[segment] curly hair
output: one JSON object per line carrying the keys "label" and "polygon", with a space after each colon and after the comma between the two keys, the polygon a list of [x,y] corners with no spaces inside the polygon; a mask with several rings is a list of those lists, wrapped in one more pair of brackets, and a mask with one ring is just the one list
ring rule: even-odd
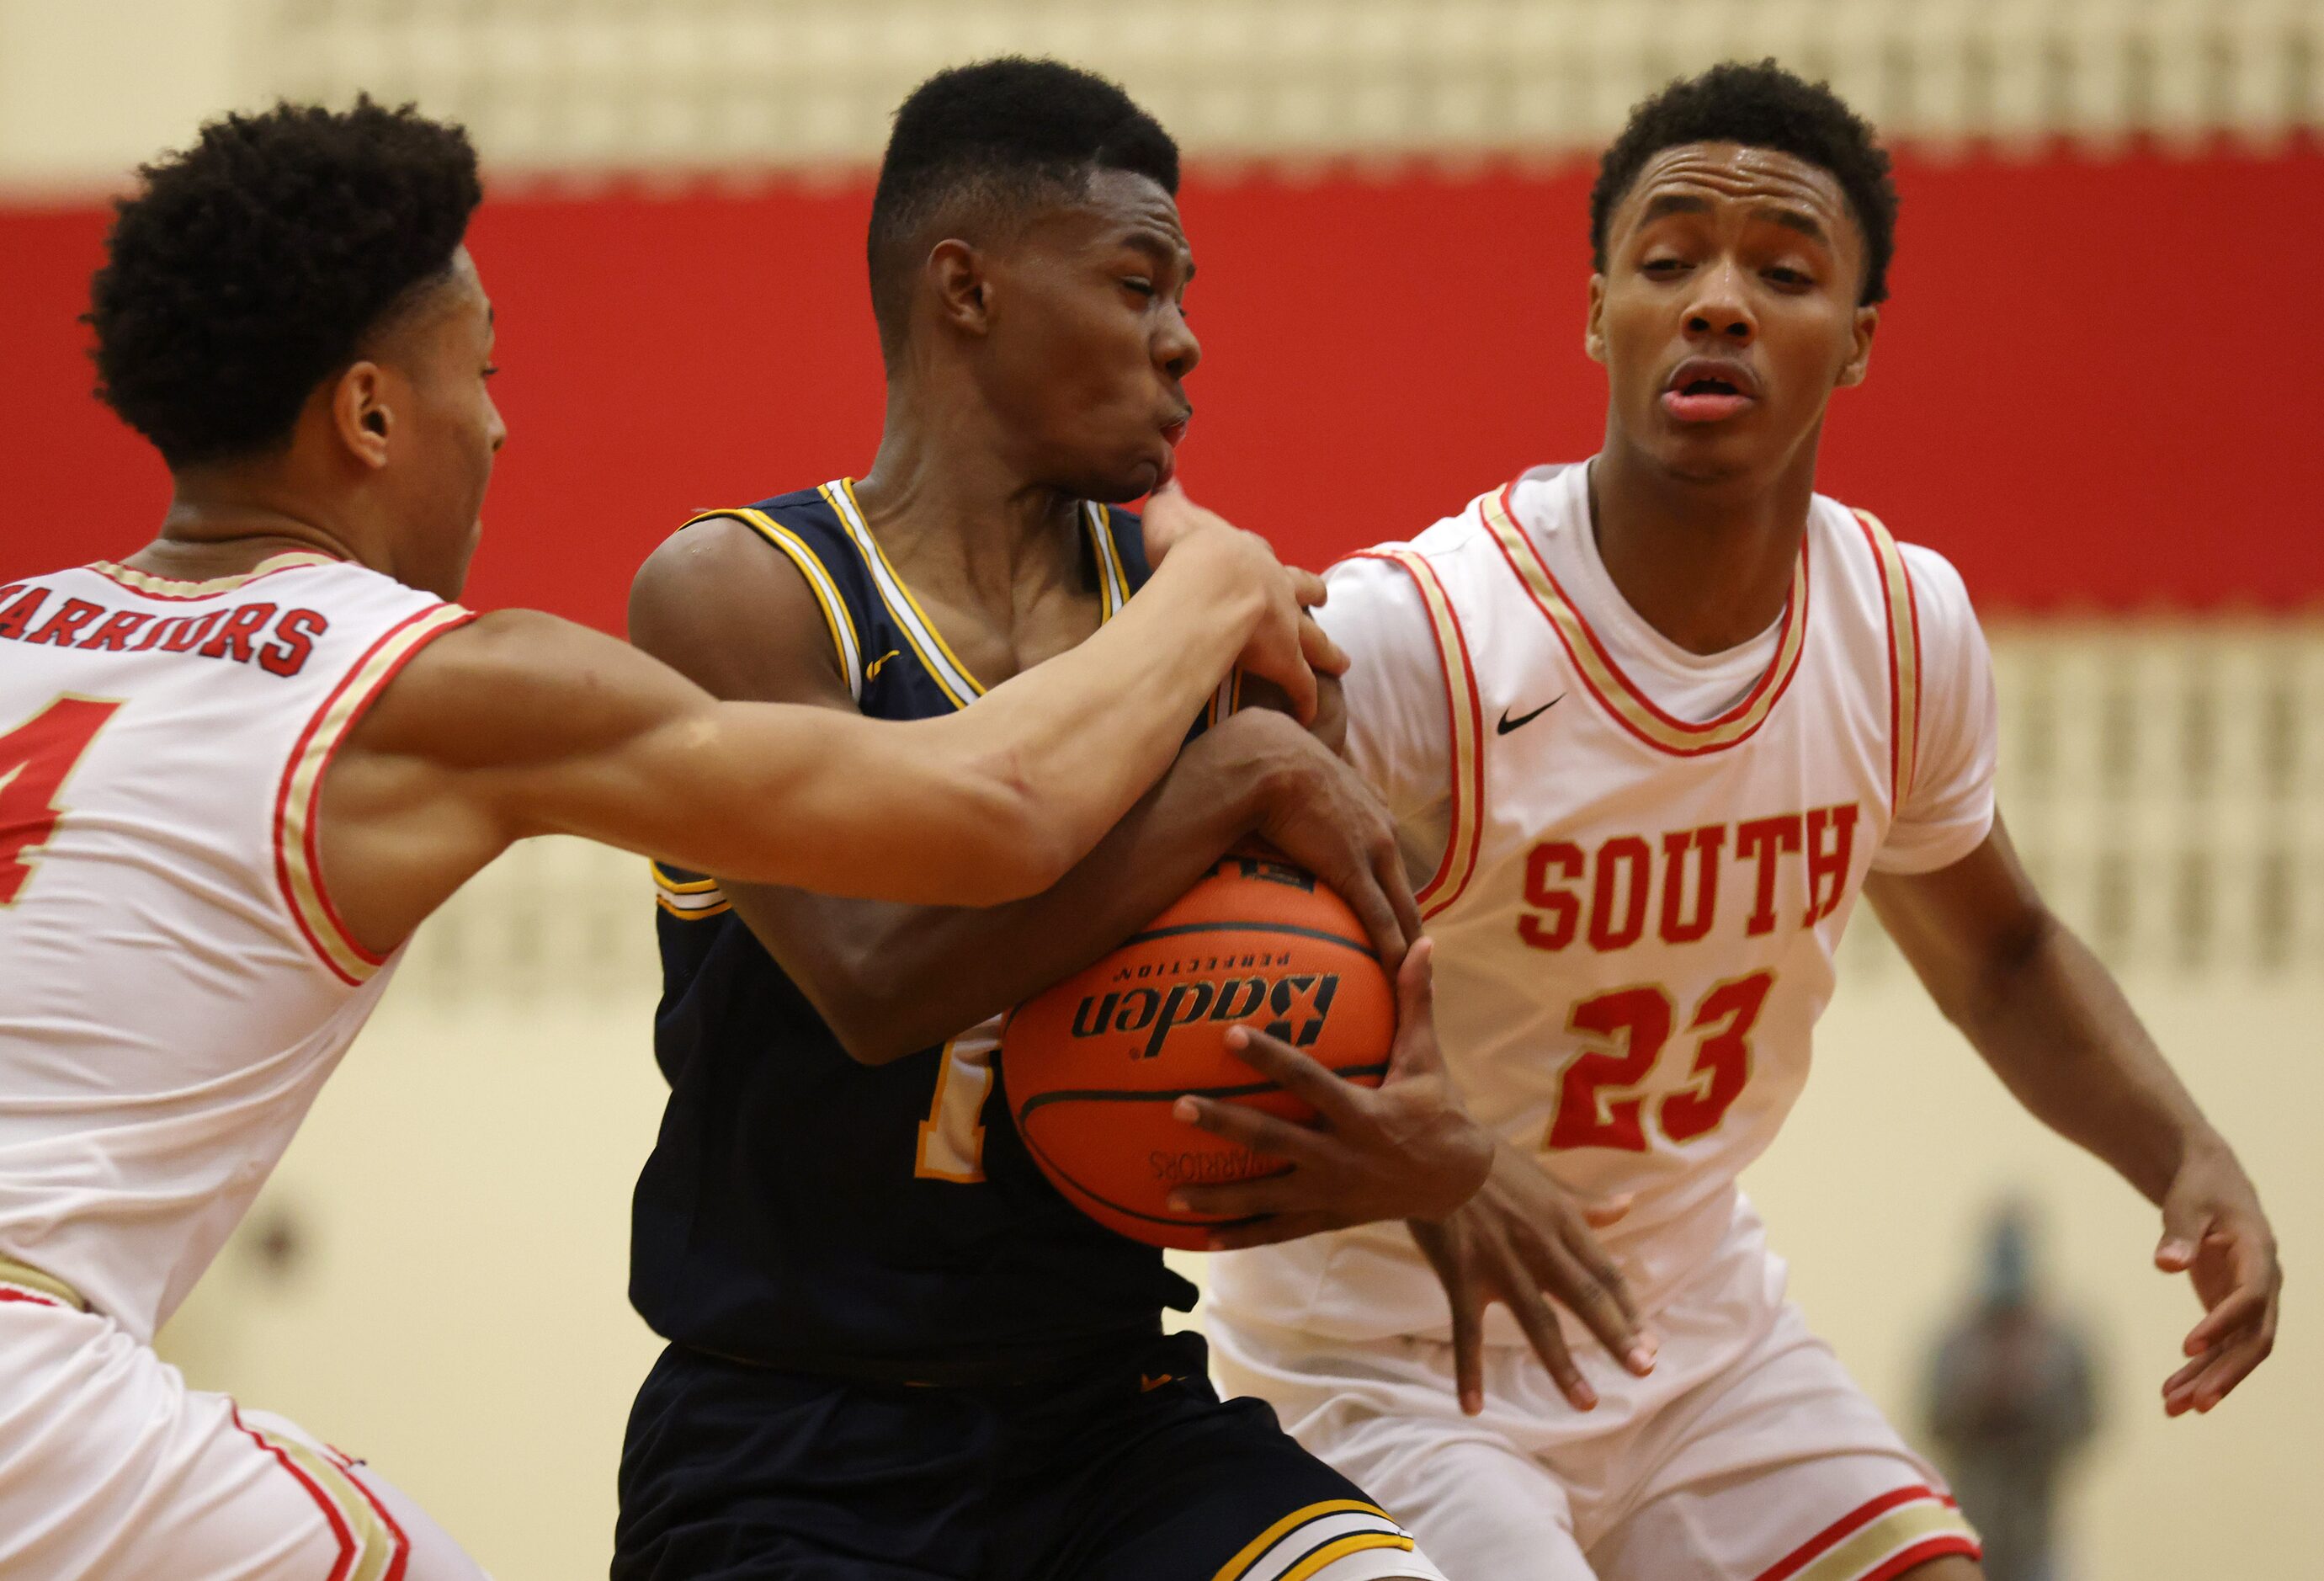
{"label": "curly hair", "polygon": [[98,398],[155,445],[171,468],[264,453],[287,442],[302,405],[318,384],[355,358],[365,337],[412,293],[447,271],[483,194],[475,152],[464,130],[364,98],[345,113],[288,104],[208,124],[194,146],[141,169],[141,190],[117,203],[105,264],[92,278],[90,311]]}
{"label": "curly hair", "polygon": [[1119,170],[1147,177],[1175,196],[1179,183],[1179,151],[1165,129],[1109,79],[1055,60],[1010,56],[946,69],[924,81],[900,105],[880,171],[867,237],[867,262],[883,349],[891,363],[902,341],[911,267],[910,245],[920,231],[955,205],[972,205],[992,216],[1079,198],[1097,170]]}
{"label": "curly hair", "polygon": [[1603,154],[1590,201],[1593,266],[1604,273],[1610,215],[1631,188],[1646,161],[1663,149],[1692,143],[1734,143],[1787,153],[1829,171],[1843,189],[1867,245],[1867,265],[1858,300],[1868,306],[1886,300],[1898,204],[1889,161],[1873,129],[1824,83],[1811,84],[1769,59],[1757,63],[1725,62],[1691,79],[1674,80],[1635,108],[1623,130]]}

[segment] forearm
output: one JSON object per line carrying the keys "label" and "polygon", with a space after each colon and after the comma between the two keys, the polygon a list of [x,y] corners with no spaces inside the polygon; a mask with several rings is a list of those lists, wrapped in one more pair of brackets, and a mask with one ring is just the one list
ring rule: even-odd
{"label": "forearm", "polygon": [[1098,845],[1050,890],[993,908],[912,907],[844,901],[787,892],[736,892],[737,908],[859,1060],[878,1065],[936,1043],[1001,1012],[1102,956],[1192,887],[1217,857],[1259,826],[1271,767],[1252,727],[1231,719],[1193,744]]}
{"label": "forearm", "polygon": [[2190,1149],[2222,1144],[2126,1001],[2109,972],[2062,923],[2044,911],[2043,922],[2006,960],[1997,963],[1946,1011],[2029,1113],[2109,1164],[2151,1200],[2160,1202]]}
{"label": "forearm", "polygon": [[1188,726],[1243,648],[1267,605],[1263,587],[1238,583],[1235,560],[1191,544],[1175,552],[1122,611],[1076,648],[998,687],[954,721],[968,750],[982,754],[990,743],[1010,781],[1072,851],[1086,851],[1154,784],[1176,757]]}

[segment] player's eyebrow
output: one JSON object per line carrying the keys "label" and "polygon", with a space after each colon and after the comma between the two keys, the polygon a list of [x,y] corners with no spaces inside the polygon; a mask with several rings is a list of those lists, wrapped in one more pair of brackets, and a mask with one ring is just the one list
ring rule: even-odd
{"label": "player's eyebrow", "polygon": [[1752,210],[1752,217],[1780,225],[1796,231],[1822,245],[1830,245],[1830,237],[1822,225],[1812,214],[1798,208],[1775,205],[1766,205]]}
{"label": "player's eyebrow", "polygon": [[1669,215],[1681,213],[1705,214],[1711,212],[1711,205],[1708,199],[1692,194],[1669,192],[1657,195],[1649,199],[1640,217],[1640,224],[1648,223]]}
{"label": "player's eyebrow", "polygon": [[1139,228],[1129,232],[1122,239],[1122,245],[1145,254],[1160,263],[1177,264],[1183,266],[1184,280],[1190,283],[1197,271],[1189,253],[1183,245],[1157,230]]}

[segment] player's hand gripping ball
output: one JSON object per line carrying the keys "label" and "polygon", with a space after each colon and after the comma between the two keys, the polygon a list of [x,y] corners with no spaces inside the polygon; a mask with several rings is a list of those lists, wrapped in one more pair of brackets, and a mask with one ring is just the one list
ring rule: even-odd
{"label": "player's hand gripping ball", "polygon": [[1010,1111],[1031,1156],[1065,1197],[1100,1223],[1147,1244],[1199,1251],[1210,1228],[1232,1221],[1171,1211],[1166,1198],[1177,1187],[1237,1181],[1277,1171],[1283,1165],[1171,1116],[1172,1103],[1186,1092],[1245,1104],[1296,1122],[1314,1119],[1314,1110],[1230,1053],[1223,1041],[1228,1029],[1243,1023],[1292,1043],[1347,1079],[1374,1087],[1382,1080],[1396,1020],[1394,991],[1351,908],[1303,870],[1262,856],[1230,855],[1194,889],[1107,957],[1018,1007],[1003,1031],[1001,1065]]}

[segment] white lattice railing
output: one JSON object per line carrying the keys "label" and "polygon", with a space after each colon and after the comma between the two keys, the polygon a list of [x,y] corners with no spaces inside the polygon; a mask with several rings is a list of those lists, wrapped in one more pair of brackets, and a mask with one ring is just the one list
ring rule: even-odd
{"label": "white lattice railing", "polygon": [[[1994,634],[2002,714],[2001,800],[2013,834],[2052,902],[2118,968],[2229,979],[2324,971],[2324,626],[2308,624],[2128,624],[2003,627]],[[513,851],[420,934],[400,993],[459,1003],[484,998],[525,1002],[650,997],[656,983],[650,894],[641,860],[576,841],[549,839]],[[1894,953],[1866,911],[1845,947],[1850,974],[1895,970]]]}
{"label": "white lattice railing", "polygon": [[2116,139],[2137,131],[2190,139],[2218,131],[2264,143],[2324,120],[2324,6],[2312,0],[447,0],[390,6],[382,0],[264,0],[257,73],[272,90],[337,102],[363,88],[465,118],[502,169],[612,171],[858,165],[877,158],[893,107],[915,83],[943,66],[1005,51],[1053,54],[1118,76],[1195,153],[1231,157],[1565,153],[1601,143],[1637,99],[1668,79],[1725,58],[1771,56],[1833,83],[1892,136],[1936,142]]}

